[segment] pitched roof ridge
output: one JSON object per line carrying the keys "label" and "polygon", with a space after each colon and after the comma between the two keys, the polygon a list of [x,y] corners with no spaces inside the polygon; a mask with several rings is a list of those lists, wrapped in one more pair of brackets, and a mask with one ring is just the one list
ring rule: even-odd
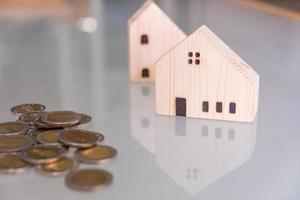
{"label": "pitched roof ridge", "polygon": [[201,36],[207,37],[205,38],[209,40],[210,40],[210,44],[214,44],[215,50],[216,48],[219,52],[221,49],[221,55],[226,58],[230,60],[230,64],[233,65],[236,70],[244,77],[252,83],[258,78],[258,74],[241,58],[216,35],[207,27],[208,26],[203,25],[195,32],[199,32]]}
{"label": "pitched roof ridge", "polygon": [[150,5],[155,5],[157,6],[155,2],[152,0],[147,0],[133,15],[129,18],[128,23],[130,24],[136,20]]}

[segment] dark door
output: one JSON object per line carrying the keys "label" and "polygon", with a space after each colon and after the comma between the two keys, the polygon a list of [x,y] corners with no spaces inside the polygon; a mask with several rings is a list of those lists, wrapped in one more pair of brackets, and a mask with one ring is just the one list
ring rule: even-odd
{"label": "dark door", "polygon": [[186,99],[184,98],[176,98],[176,116],[186,116]]}
{"label": "dark door", "polygon": [[142,78],[148,78],[149,76],[149,69],[145,68],[143,68],[142,71]]}

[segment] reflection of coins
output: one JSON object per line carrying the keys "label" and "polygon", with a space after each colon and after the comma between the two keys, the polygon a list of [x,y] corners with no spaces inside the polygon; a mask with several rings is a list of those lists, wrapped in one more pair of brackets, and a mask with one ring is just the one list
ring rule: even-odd
{"label": "reflection of coins", "polygon": [[93,132],[79,129],[69,129],[71,130],[66,130],[61,133],[59,137],[59,142],[60,142],[68,146],[76,147],[81,148],[88,148],[93,146],[96,145],[98,140],[99,140],[99,136]]}
{"label": "reflection of coins", "polygon": [[43,105],[39,104],[22,104],[20,105],[15,106],[11,109],[11,113],[12,112],[16,114],[32,113],[37,112],[41,112],[45,110],[47,108]]}
{"label": "reflection of coins", "polygon": [[76,124],[79,123],[80,119],[80,117],[77,113],[70,111],[53,111],[51,112],[43,113],[41,119],[42,122],[49,125],[58,127],[71,126]]}
{"label": "reflection of coins", "polygon": [[59,134],[64,130],[62,129],[53,129],[51,130],[50,130],[42,132],[38,135],[37,134],[37,139],[39,143],[46,144],[59,144],[58,140]]}
{"label": "reflection of coins", "polygon": [[0,152],[14,152],[23,150],[29,147],[33,144],[33,139],[29,137],[21,135],[17,135],[15,136],[1,136],[0,139]]}
{"label": "reflection of coins", "polygon": [[31,147],[25,150],[21,153],[22,158],[26,161],[30,163],[35,164],[46,163],[53,162],[60,159],[65,155],[66,151],[66,149],[60,146],[56,145],[40,145],[32,147]]}
{"label": "reflection of coins", "polygon": [[24,113],[26,114],[22,114],[18,119],[18,122],[26,123],[32,125],[34,125],[34,119],[40,114],[36,113]]}
{"label": "reflection of coins", "polygon": [[63,158],[58,160],[50,163],[47,163],[39,165],[38,168],[41,172],[48,173],[46,174],[56,176],[63,175],[70,170],[74,168],[75,168],[76,164],[77,163],[70,158],[65,157]]}
{"label": "reflection of coins", "polygon": [[112,160],[117,154],[117,150],[112,147],[104,145],[99,145],[101,146],[97,146],[87,149],[81,149],[76,151],[76,157],[82,162],[87,163],[94,164],[106,161]]}
{"label": "reflection of coins", "polygon": [[25,134],[29,127],[29,126],[23,123],[17,122],[3,122],[5,123],[0,123],[0,135],[14,135]]}
{"label": "reflection of coins", "polygon": [[112,175],[108,172],[104,170],[96,169],[80,169],[82,170],[77,170],[70,173],[66,178],[66,182],[68,186],[74,189],[80,190],[89,191],[97,189],[108,186],[111,184],[112,180]]}
{"label": "reflection of coins", "polygon": [[11,173],[18,173],[23,171],[27,169],[30,166],[25,162],[23,161],[19,154],[0,154],[0,172]]}

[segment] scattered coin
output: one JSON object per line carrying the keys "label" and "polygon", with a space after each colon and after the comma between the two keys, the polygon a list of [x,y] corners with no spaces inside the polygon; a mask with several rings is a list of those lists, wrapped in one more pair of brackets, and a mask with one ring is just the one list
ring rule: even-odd
{"label": "scattered coin", "polygon": [[50,163],[47,163],[39,165],[38,168],[40,171],[45,173],[49,175],[57,176],[64,175],[64,174],[72,169],[74,169],[76,165],[76,163],[73,159],[65,157],[63,158],[58,160]]}
{"label": "scattered coin", "polygon": [[75,154],[79,161],[90,164],[95,164],[100,163],[114,159],[117,154],[117,150],[114,148],[110,146],[103,145],[99,145],[88,149],[81,149],[77,150]]}
{"label": "scattered coin", "polygon": [[112,181],[112,174],[104,170],[98,169],[80,169],[82,170],[77,170],[72,172],[67,175],[66,180],[67,185],[73,189],[81,190],[85,191],[89,191],[106,187],[110,185]]}
{"label": "scattered coin", "polygon": [[35,141],[31,138],[23,135],[17,135],[15,136],[0,136],[0,152],[2,153],[15,152],[23,150],[31,146],[34,142]]}
{"label": "scattered coin", "polygon": [[29,166],[26,162],[25,163],[22,159],[19,154],[0,154],[0,172],[9,173],[17,173],[22,172],[30,167]]}
{"label": "scattered coin", "polygon": [[50,112],[47,112],[42,114],[40,120],[44,123],[55,127],[59,127],[71,126],[76,124],[79,123],[80,119],[80,117],[77,113],[70,111],[54,111]]}
{"label": "scattered coin", "polygon": [[[85,130],[77,129],[69,129],[71,130],[66,130],[61,133],[58,140],[62,143],[68,146],[76,147],[81,148],[88,148],[96,145],[99,139],[99,135],[94,132],[89,131]],[[102,136],[103,138],[105,137],[103,136]]]}
{"label": "scattered coin", "polygon": [[0,135],[16,135],[25,134],[29,128],[30,127],[26,124],[18,122],[3,122],[5,123],[0,123]]}
{"label": "scattered coin", "polygon": [[26,114],[22,114],[18,119],[18,122],[26,123],[30,125],[34,125],[34,119],[40,114],[38,113],[24,113]]}
{"label": "scattered coin", "polygon": [[40,133],[37,135],[37,139],[39,143],[46,144],[61,144],[58,141],[59,134],[64,130],[62,129],[51,129],[53,130],[48,130]]}
{"label": "scattered coin", "polygon": [[20,105],[15,106],[11,109],[11,113],[12,112],[16,114],[33,113],[37,112],[41,112],[45,110],[46,108],[46,106],[39,104],[22,104]]}
{"label": "scattered coin", "polygon": [[31,147],[25,150],[21,153],[22,158],[27,162],[31,163],[32,164],[37,164],[53,162],[60,159],[65,155],[66,151],[66,149],[60,146],[56,145],[40,145],[32,147]]}

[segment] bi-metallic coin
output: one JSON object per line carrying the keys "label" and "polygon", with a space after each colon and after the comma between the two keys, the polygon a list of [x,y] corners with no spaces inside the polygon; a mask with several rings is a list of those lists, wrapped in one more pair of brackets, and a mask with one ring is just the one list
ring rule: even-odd
{"label": "bi-metallic coin", "polygon": [[60,144],[58,140],[59,134],[62,133],[63,129],[51,129],[53,130],[49,130],[39,133],[37,136],[37,140],[39,143],[46,144]]}
{"label": "bi-metallic coin", "polygon": [[67,157],[64,157],[56,161],[49,163],[45,163],[37,166],[38,170],[48,175],[54,176],[58,176],[66,174],[69,171],[73,169],[77,166],[77,162],[74,162],[76,161],[72,159]]}
{"label": "bi-metallic coin", "polygon": [[65,128],[67,129],[82,128],[86,128],[90,123],[92,119],[92,117],[88,115],[82,113],[78,113],[76,114],[80,116],[80,119],[79,123],[76,124],[72,126]]}
{"label": "bi-metallic coin", "polygon": [[34,140],[30,137],[22,135],[18,135],[14,136],[0,136],[0,153],[4,153],[21,151],[31,146],[34,142]]}
{"label": "bi-metallic coin", "polygon": [[18,135],[25,134],[29,128],[30,127],[26,124],[18,122],[3,122],[5,123],[0,123],[0,135],[4,136],[4,135],[8,136],[9,135]]}
{"label": "bi-metallic coin", "polygon": [[87,131],[88,130],[74,129],[69,129],[71,130],[66,130],[62,132],[59,136],[59,142],[60,142],[68,146],[80,148],[88,148],[96,145],[99,139],[100,135],[104,138],[104,136],[100,134],[96,134],[95,132]]}
{"label": "bi-metallic coin", "polygon": [[59,128],[62,127],[71,126],[76,124],[79,123],[80,119],[80,117],[77,113],[70,111],[54,111],[50,112],[44,113],[41,115],[41,122],[48,124],[52,126],[59,127]]}
{"label": "bi-metallic coin", "polygon": [[37,112],[41,112],[45,110],[46,108],[47,107],[41,104],[20,104],[22,105],[13,106],[15,107],[11,108],[11,112],[17,114],[32,113]]}
{"label": "bi-metallic coin", "polygon": [[37,145],[39,146],[34,146],[29,148],[25,150],[21,153],[22,158],[27,162],[34,164],[48,163],[53,162],[60,159],[65,155],[67,150],[64,148],[60,146],[56,145]]}
{"label": "bi-metallic coin", "polygon": [[79,161],[90,164],[94,164],[101,163],[107,161],[109,161],[115,158],[117,154],[117,150],[114,148],[110,146],[104,145],[100,145],[87,149],[81,149],[77,150],[75,154]]}
{"label": "bi-metallic coin", "polygon": [[85,191],[91,191],[97,189],[101,189],[101,188],[109,186],[112,182],[112,174],[104,170],[98,169],[81,169],[79,170],[73,171],[67,175],[66,180],[67,185],[73,189],[75,189]]}
{"label": "bi-metallic coin", "polygon": [[22,172],[30,167],[30,165],[23,160],[20,156],[19,154],[0,154],[0,172],[7,173],[17,173]]}
{"label": "bi-metallic coin", "polygon": [[25,123],[32,125],[34,125],[34,119],[40,114],[38,113],[24,113],[26,114],[22,114],[18,119],[18,122]]}

